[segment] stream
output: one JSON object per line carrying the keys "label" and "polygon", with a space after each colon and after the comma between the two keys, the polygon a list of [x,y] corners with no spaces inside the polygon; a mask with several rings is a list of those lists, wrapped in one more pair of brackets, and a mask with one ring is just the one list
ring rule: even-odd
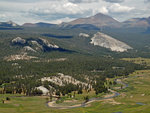
{"label": "stream", "polygon": [[[114,95],[112,95],[108,97],[99,98],[93,97],[95,98],[91,98],[86,102],[84,102],[80,104],[72,106],[63,106],[65,107],[61,106],[60,107],[58,106],[50,106],[49,103],[53,103],[52,104],[57,101],[54,101],[46,103],[46,106],[51,108],[62,109],[69,109],[74,108],[85,107],[90,103],[96,101],[110,99],[114,98],[120,95],[120,93],[118,93],[118,92],[111,89],[108,89],[108,91],[109,91]],[[121,81],[120,77],[119,79],[115,79],[116,83],[118,84],[122,84],[123,85],[122,89],[124,89],[128,87],[128,84],[125,83]],[[121,89],[121,88],[122,87],[118,88]]]}

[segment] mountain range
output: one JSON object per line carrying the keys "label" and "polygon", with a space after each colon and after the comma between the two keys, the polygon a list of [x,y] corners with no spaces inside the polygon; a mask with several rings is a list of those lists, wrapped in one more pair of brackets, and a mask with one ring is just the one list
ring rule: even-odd
{"label": "mountain range", "polygon": [[[90,17],[77,19],[70,22],[58,24],[42,23],[44,22],[34,23],[26,23],[22,25],[19,25],[11,21],[7,22],[0,22],[0,31],[3,35],[0,40],[7,41],[7,44],[1,43],[2,52],[2,56],[7,56],[4,55],[6,50],[11,52],[9,48],[13,49],[14,54],[18,54],[21,51],[26,51],[33,54],[38,54],[38,55],[42,52],[49,54],[49,53],[57,51],[57,53],[62,52],[74,53],[104,55],[112,55],[120,53],[128,55],[137,55],[141,54],[146,56],[149,51],[150,45],[149,35],[150,31],[150,17],[146,18],[135,18],[122,22],[120,22],[107,15],[99,13],[95,15]],[[46,44],[42,39],[46,39],[47,40]],[[8,48],[3,49],[6,45]],[[34,41],[37,44],[33,44]],[[6,36],[9,37],[10,38],[6,38]],[[55,48],[56,46],[60,48]],[[4,35],[5,33],[8,35]]]}
{"label": "mountain range", "polygon": [[99,13],[95,15],[90,17],[85,18],[81,18],[74,20],[70,22],[64,23],[64,22],[60,24],[56,24],[42,23],[43,22],[33,24],[31,23],[26,23],[21,26],[26,27],[56,27],[56,26],[60,28],[60,27],[67,28],[65,27],[72,28],[85,28],[89,27],[94,29],[103,28],[101,27],[117,28],[146,28],[150,27],[150,17],[146,18],[134,18],[127,20],[123,22],[120,22],[111,17],[107,15],[101,14],[103,13]]}
{"label": "mountain range", "polygon": [[[150,27],[150,17],[146,18],[134,18],[127,20],[123,22],[120,22],[111,17],[107,15],[101,14],[103,13],[99,13],[95,15],[90,17],[85,18],[81,18],[74,20],[70,22],[66,22],[66,23],[64,22],[60,24],[53,24],[41,22],[37,23],[25,23],[19,27],[49,27],[66,28],[75,28],[92,29],[97,29],[97,30],[101,28],[106,28],[104,27],[109,28],[146,28]],[[19,25],[11,21],[7,22],[0,22],[0,28],[11,27],[18,27]]]}

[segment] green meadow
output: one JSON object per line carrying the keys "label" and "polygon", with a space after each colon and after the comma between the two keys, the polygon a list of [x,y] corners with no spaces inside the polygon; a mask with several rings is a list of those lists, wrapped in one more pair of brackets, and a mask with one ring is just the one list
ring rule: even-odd
{"label": "green meadow", "polygon": [[[58,109],[50,108],[46,106],[46,99],[47,97],[38,96],[28,97],[19,97],[20,95],[6,95],[1,94],[0,97],[1,102],[0,103],[0,113],[113,113],[117,112],[128,113],[150,113],[150,87],[149,89],[150,83],[150,70],[144,70],[140,71],[137,71],[130,75],[129,77],[122,80],[123,81],[129,85],[126,89],[118,90],[119,93],[120,91],[120,96],[117,97],[113,99],[110,99],[101,101],[97,101],[92,103],[86,107],[77,108],[69,109]],[[8,97],[11,99],[9,101],[5,101],[4,103],[2,103],[3,98],[5,100],[7,96]]]}

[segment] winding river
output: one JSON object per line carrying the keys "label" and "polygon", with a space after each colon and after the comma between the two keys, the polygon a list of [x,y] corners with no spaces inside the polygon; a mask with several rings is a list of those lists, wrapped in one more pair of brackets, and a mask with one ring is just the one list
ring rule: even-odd
{"label": "winding river", "polygon": [[[99,98],[93,97],[95,98],[91,98],[86,102],[84,102],[80,104],[71,106],[55,106],[52,104],[56,102],[56,100],[51,102],[46,103],[46,106],[51,108],[62,109],[69,109],[74,108],[85,107],[89,105],[91,103],[95,101],[106,100],[107,99],[111,99],[116,97],[120,95],[120,93],[118,93],[118,92],[111,89],[108,89],[108,91],[109,91],[113,94],[107,97]],[[119,79],[115,79],[115,80],[117,84],[121,84],[124,86],[122,88],[120,87],[119,89],[124,89],[128,87],[128,84],[125,83],[121,81],[120,77]]]}

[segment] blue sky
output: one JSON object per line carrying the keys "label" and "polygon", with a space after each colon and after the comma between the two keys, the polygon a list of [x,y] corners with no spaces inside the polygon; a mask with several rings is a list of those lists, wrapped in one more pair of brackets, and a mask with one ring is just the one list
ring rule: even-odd
{"label": "blue sky", "polygon": [[100,12],[111,16],[117,20],[122,21],[126,20],[130,18],[139,17],[149,17],[150,15],[150,0],[0,0],[0,21],[7,21],[11,20],[17,23],[21,24],[30,22],[31,23],[39,22],[58,23],[70,21],[76,19],[76,18],[87,17],[94,15]]}

